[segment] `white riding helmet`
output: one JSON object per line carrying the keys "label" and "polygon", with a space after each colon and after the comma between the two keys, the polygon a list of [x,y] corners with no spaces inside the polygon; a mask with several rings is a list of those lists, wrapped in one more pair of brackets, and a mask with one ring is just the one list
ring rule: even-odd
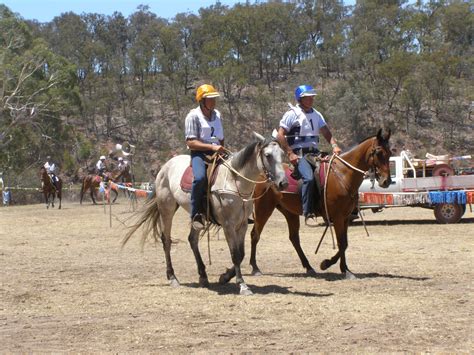
{"label": "white riding helmet", "polygon": [[106,157],[102,155],[102,157],[101,155],[99,159],[101,160],[105,160],[106,158]]}
{"label": "white riding helmet", "polygon": [[119,156],[118,161],[123,161],[123,159],[124,158],[120,157]]}

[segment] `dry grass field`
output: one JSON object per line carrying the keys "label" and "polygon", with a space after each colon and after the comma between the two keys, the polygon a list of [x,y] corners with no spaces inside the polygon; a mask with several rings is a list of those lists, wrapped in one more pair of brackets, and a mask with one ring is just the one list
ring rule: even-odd
{"label": "dry grass field", "polygon": [[[307,277],[288,239],[284,219],[278,212],[274,214],[263,233],[258,252],[259,264],[264,276],[252,277],[248,265],[249,237],[246,246],[247,254],[243,263],[244,278],[255,294],[249,297],[239,296],[236,284],[217,285],[218,277],[230,263],[229,251],[222,232],[211,238],[212,265],[207,266],[211,286],[207,289],[199,288],[195,261],[187,241],[188,217],[181,209],[176,215],[173,233],[175,241],[172,251],[175,271],[183,286],[175,289],[168,286],[162,247],[149,241],[141,253],[138,234],[121,251],[120,242],[126,229],[121,221],[130,224],[131,213],[127,201],[123,199],[113,207],[112,229],[102,206],[64,202],[62,210],[47,209],[42,205],[16,206],[0,209],[0,259],[1,275],[0,298],[0,352],[157,352],[162,353],[207,352],[218,353],[263,352],[461,352],[473,352],[473,275],[474,214],[468,210],[461,223],[454,225],[437,225],[431,210],[404,208],[387,210],[378,214],[364,213],[371,237],[367,237],[360,222],[349,228],[348,266],[359,279],[347,281],[340,278],[338,265],[314,277]],[[312,264],[318,271],[321,260],[334,254],[330,234],[326,237],[317,256],[314,251],[324,228],[302,229],[302,244]],[[200,245],[203,256],[207,262],[207,240],[203,238]]]}

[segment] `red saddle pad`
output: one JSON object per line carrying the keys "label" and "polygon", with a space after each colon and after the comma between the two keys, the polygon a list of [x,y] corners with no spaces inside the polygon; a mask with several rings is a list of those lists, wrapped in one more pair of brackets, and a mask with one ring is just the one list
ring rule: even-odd
{"label": "red saddle pad", "polygon": [[[288,180],[288,186],[284,191],[284,192],[289,193],[297,193],[299,192],[298,187],[299,180],[294,179],[291,175],[292,171],[288,168],[286,168],[285,171],[286,176]],[[322,187],[325,184],[326,172],[328,164],[327,162],[323,162],[320,166],[319,174],[320,184]]]}
{"label": "red saddle pad", "polygon": [[190,192],[192,188],[192,184],[194,176],[193,177],[192,167],[190,166],[188,166],[182,176],[180,184],[182,190],[186,192]]}
{"label": "red saddle pad", "polygon": [[[193,180],[194,178],[191,166],[188,166],[182,176],[180,183],[181,189],[185,192],[191,192]],[[215,182],[220,165],[220,164],[216,166],[210,179],[211,179],[211,185]]]}

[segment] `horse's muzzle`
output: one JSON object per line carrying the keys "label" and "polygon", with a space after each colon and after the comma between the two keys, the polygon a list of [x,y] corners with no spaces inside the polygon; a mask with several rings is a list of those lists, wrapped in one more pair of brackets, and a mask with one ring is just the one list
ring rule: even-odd
{"label": "horse's muzzle", "polygon": [[379,179],[378,182],[380,187],[383,188],[388,188],[392,182],[391,178],[389,175],[387,178],[383,179]]}
{"label": "horse's muzzle", "polygon": [[285,178],[281,181],[278,183],[277,187],[279,191],[281,191],[285,190],[288,186],[289,185],[288,180],[285,175]]}

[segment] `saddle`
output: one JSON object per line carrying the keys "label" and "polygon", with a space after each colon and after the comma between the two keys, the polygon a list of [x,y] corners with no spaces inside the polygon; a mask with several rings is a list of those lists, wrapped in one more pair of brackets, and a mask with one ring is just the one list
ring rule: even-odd
{"label": "saddle", "polygon": [[[207,156],[205,162],[208,167],[207,170],[207,175],[208,187],[207,191],[210,191],[211,187],[215,183],[220,165],[222,162],[219,158],[214,165],[213,157]],[[188,166],[183,174],[181,178],[180,185],[182,191],[190,193],[192,190],[192,185],[194,177],[191,166]],[[209,202],[206,204],[210,206],[210,210],[207,214],[210,222],[214,224],[218,224],[212,210],[212,206]],[[209,193],[206,193],[206,197],[209,201]],[[205,211],[206,210],[206,206],[204,206]]]}
{"label": "saddle", "polygon": [[[181,178],[180,185],[182,191],[187,192],[191,192],[192,188],[192,184],[194,179],[194,177],[191,166],[188,166],[183,174]],[[211,186],[213,185],[216,179],[218,170],[219,170],[220,164],[221,163],[217,164],[216,165],[214,169],[207,169],[207,178],[210,185]]]}
{"label": "saddle", "polygon": [[[314,204],[314,208],[317,212],[320,199],[322,195],[325,184],[326,174],[328,167],[328,161],[324,160],[324,156],[320,155],[315,155],[310,153],[303,156],[310,164],[313,169],[314,175],[315,193]],[[288,193],[297,194],[301,195],[302,183],[301,177],[297,169],[290,170],[288,166],[285,170],[285,173],[288,180],[288,187],[282,192]]]}

